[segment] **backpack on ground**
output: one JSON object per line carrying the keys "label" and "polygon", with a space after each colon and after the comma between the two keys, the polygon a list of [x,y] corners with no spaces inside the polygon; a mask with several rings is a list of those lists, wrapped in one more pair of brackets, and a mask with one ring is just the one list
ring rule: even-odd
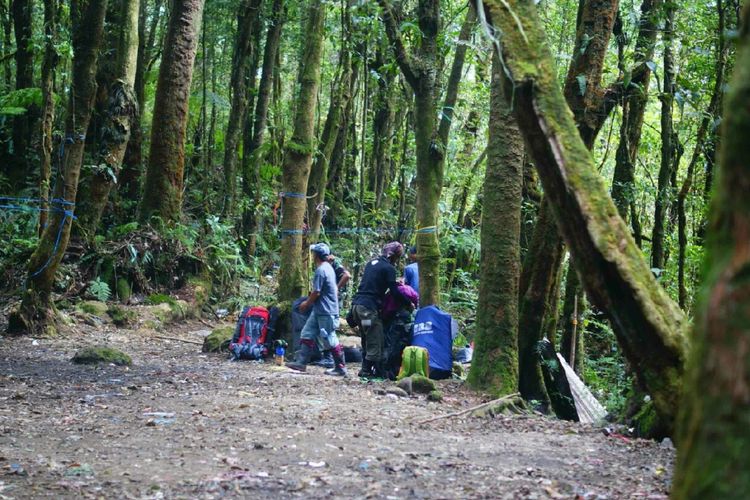
{"label": "backpack on ground", "polygon": [[406,377],[416,374],[421,375],[425,377],[429,377],[430,370],[429,363],[429,352],[425,348],[413,346],[409,346],[403,349],[401,367],[397,379],[400,380]]}
{"label": "backpack on ground", "polygon": [[233,360],[259,360],[268,356],[269,350],[267,344],[269,340],[269,329],[272,333],[273,327],[269,328],[272,314],[267,308],[260,306],[245,306],[238,318],[234,335],[230,343],[229,347]]}
{"label": "backpack on ground", "polygon": [[429,352],[430,379],[441,379],[451,377],[453,364],[453,354],[452,350],[453,340],[458,332],[458,325],[451,315],[432,305],[417,310],[416,317],[415,316],[411,345],[423,347]]}

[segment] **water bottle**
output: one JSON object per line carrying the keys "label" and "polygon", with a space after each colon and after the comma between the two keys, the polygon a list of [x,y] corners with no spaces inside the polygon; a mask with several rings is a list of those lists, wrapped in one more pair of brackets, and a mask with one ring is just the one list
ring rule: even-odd
{"label": "water bottle", "polygon": [[278,345],[275,350],[275,354],[274,358],[275,364],[280,366],[284,364],[284,361],[285,349],[282,345]]}

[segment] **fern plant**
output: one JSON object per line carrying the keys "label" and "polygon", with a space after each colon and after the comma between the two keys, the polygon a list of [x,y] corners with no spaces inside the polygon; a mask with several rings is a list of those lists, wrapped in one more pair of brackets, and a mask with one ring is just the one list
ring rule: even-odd
{"label": "fern plant", "polygon": [[110,299],[111,295],[111,290],[108,284],[104,281],[102,281],[97,277],[96,279],[90,282],[88,290],[89,294],[96,299],[102,302],[105,302]]}

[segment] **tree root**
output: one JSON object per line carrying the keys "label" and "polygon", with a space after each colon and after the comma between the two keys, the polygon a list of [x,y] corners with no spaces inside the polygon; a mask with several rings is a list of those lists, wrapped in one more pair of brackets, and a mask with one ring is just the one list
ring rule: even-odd
{"label": "tree root", "polygon": [[525,403],[518,393],[514,393],[470,408],[453,413],[441,415],[416,422],[419,424],[424,424],[443,419],[466,415],[468,414],[474,417],[493,417],[500,414],[520,414],[528,411]]}

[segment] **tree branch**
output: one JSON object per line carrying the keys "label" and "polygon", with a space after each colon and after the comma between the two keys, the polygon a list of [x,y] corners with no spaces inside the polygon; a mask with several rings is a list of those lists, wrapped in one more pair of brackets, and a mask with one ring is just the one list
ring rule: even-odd
{"label": "tree branch", "polygon": [[377,0],[383,12],[382,17],[388,38],[395,55],[397,62],[410,86],[414,89],[418,86],[418,76],[414,70],[410,55],[407,51],[400,34],[392,8],[387,0]]}

